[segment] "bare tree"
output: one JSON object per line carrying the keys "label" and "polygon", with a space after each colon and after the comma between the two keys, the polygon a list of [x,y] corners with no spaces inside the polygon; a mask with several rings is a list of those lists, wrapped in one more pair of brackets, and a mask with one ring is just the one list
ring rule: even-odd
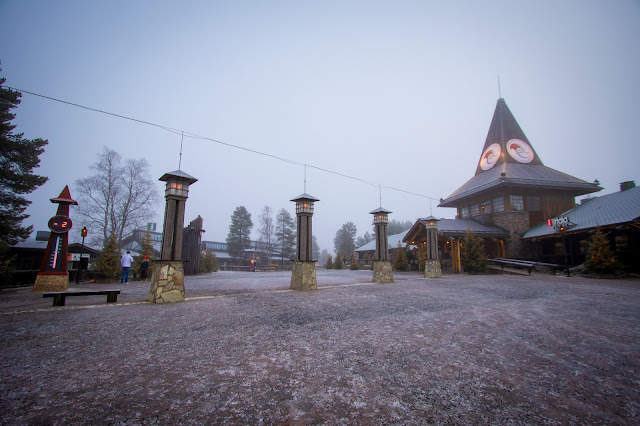
{"label": "bare tree", "polygon": [[144,159],[127,159],[122,165],[122,157],[114,150],[104,147],[102,152],[98,156],[97,162],[90,167],[96,173],[86,178],[76,180],[78,199],[78,213],[81,217],[82,224],[96,231],[91,234],[96,236],[95,241],[101,243],[113,234],[119,246],[123,238],[151,218],[159,196],[149,172],[149,163]]}
{"label": "bare tree", "polygon": [[264,206],[261,214],[259,217],[259,241],[263,243],[265,248],[265,253],[267,257],[267,262],[270,266],[271,262],[271,257],[273,252],[274,232],[275,229],[274,224],[272,208],[269,206]]}

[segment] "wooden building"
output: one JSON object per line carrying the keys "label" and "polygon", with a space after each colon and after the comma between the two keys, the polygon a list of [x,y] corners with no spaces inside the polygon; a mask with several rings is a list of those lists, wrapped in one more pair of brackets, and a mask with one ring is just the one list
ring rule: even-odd
{"label": "wooden building", "polygon": [[530,228],[575,206],[575,197],[599,191],[602,189],[597,182],[591,183],[545,166],[509,109],[504,99],[500,98],[497,102],[492,121],[476,168],[475,175],[452,194],[440,202],[439,207],[453,207],[457,209],[457,217],[500,228],[508,231],[510,235],[506,242],[506,257],[517,258],[526,257],[526,250],[521,236]]}
{"label": "wooden building", "polygon": [[565,261],[571,266],[579,265],[585,261],[591,239],[597,227],[606,235],[609,245],[617,260],[626,272],[640,274],[640,265],[637,260],[640,256],[640,187],[636,187],[633,181],[620,183],[620,191],[598,197],[583,199],[581,204],[559,215],[568,219],[568,223],[564,237],[555,229],[544,223],[535,226],[527,231],[523,236],[529,250],[529,258],[545,262],[564,265]]}

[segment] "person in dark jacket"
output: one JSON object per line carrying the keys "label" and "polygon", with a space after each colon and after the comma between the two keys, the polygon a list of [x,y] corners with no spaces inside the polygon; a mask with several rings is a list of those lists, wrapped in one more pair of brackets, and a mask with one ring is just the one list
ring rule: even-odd
{"label": "person in dark jacket", "polygon": [[141,281],[146,282],[147,280],[147,275],[149,267],[149,263],[147,254],[146,254],[141,263],[140,267]]}

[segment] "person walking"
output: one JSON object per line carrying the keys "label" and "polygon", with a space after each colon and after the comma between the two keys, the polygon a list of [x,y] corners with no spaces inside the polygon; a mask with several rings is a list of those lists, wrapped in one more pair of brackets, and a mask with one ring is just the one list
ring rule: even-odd
{"label": "person walking", "polygon": [[149,268],[149,266],[148,255],[145,255],[142,262],[141,263],[140,268],[141,280],[144,282],[148,281],[147,280],[147,272]]}
{"label": "person walking", "polygon": [[121,260],[122,272],[121,279],[120,283],[128,283],[128,278],[131,265],[133,261],[133,259],[130,254],[130,251],[128,251],[122,256]]}

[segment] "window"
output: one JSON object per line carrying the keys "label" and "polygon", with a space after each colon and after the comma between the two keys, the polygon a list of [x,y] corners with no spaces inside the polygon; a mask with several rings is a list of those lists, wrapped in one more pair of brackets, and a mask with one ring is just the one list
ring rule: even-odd
{"label": "window", "polygon": [[511,195],[510,198],[511,210],[518,211],[523,211],[524,209],[524,205],[523,196],[515,195]]}
{"label": "window", "polygon": [[495,212],[503,212],[504,210],[504,197],[498,197],[493,200],[493,208]]}
{"label": "window", "polygon": [[474,216],[478,216],[480,215],[479,206],[478,204],[475,204],[471,206],[471,215]]}
{"label": "window", "polygon": [[467,207],[463,207],[462,209],[461,207],[461,217],[464,218],[468,218],[469,216],[469,209]]}
{"label": "window", "polygon": [[537,212],[538,212],[542,211],[540,197],[534,196],[527,196],[527,207],[528,211]]}
{"label": "window", "polygon": [[481,213],[484,214],[491,214],[492,212],[492,205],[491,201],[485,201],[481,203]]}

